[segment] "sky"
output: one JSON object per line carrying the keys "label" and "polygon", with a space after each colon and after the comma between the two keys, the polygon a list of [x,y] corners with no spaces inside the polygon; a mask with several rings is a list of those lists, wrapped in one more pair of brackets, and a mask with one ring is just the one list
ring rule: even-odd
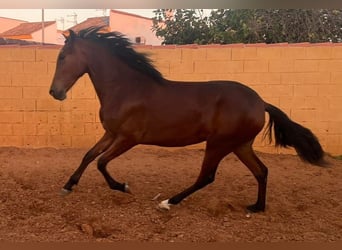
{"label": "sky", "polygon": [[[85,20],[90,17],[96,17],[105,15],[109,15],[109,9],[44,9],[44,21],[57,21],[57,28],[63,30],[67,29],[75,25],[75,21],[79,23]],[[10,18],[22,20],[32,22],[37,22],[42,20],[42,9],[0,9],[0,16]],[[154,17],[153,9],[118,9],[118,10],[150,18]]]}

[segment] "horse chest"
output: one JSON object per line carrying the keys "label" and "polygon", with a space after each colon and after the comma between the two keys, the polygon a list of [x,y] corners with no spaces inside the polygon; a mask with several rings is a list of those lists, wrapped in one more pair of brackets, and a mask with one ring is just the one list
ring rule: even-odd
{"label": "horse chest", "polygon": [[109,110],[103,109],[101,108],[100,112],[100,116],[101,122],[105,130],[115,134],[120,133],[136,133],[142,127],[142,123],[144,119],[144,113],[141,108],[133,107],[131,108],[122,109],[113,108]]}

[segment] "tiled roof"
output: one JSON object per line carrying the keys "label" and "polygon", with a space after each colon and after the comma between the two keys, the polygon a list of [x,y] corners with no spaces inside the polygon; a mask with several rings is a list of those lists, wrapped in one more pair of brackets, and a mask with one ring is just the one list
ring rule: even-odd
{"label": "tiled roof", "polygon": [[102,26],[109,27],[109,16],[105,16],[101,17],[95,17],[89,18],[82,22],[70,28],[68,28],[76,32],[80,31],[80,30],[94,26]]}
{"label": "tiled roof", "polygon": [[[0,34],[1,37],[16,36],[25,35],[29,35],[41,29],[42,29],[42,22],[29,22],[27,23],[22,23],[15,27]],[[46,21],[48,22],[44,22],[44,26],[46,27],[51,25],[55,23],[55,21]]]}

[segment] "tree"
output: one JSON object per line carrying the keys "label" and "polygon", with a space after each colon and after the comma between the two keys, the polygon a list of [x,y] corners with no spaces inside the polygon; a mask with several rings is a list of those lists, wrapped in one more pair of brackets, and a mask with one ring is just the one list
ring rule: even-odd
{"label": "tree", "polygon": [[207,43],[206,39],[209,28],[207,21],[209,19],[203,15],[203,10],[187,9],[172,10],[170,9],[159,9],[155,11],[154,10],[155,16],[153,19],[153,28],[156,32],[157,36],[164,38],[164,44],[187,44],[196,43],[200,44]]}
{"label": "tree", "polygon": [[266,43],[287,42],[314,42],[312,43],[321,42],[342,42],[342,13],[340,10],[304,9],[283,9],[281,10],[258,10],[257,15],[261,20],[262,25],[260,28],[264,35],[264,40]]}
{"label": "tree", "polygon": [[223,9],[213,10],[208,17],[203,14],[203,10],[187,9],[179,9],[175,10],[165,9],[158,9],[154,11],[155,15],[153,19],[153,29],[157,35],[164,39],[164,44],[205,44],[216,43],[220,44],[235,43],[252,43],[263,42],[267,43],[292,42],[342,42],[342,10],[321,9],[240,9],[236,10],[232,9]]}

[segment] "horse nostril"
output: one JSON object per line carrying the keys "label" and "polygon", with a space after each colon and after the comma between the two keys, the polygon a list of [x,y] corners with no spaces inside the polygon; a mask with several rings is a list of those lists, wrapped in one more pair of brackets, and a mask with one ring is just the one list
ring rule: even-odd
{"label": "horse nostril", "polygon": [[50,89],[49,92],[50,95],[55,99],[60,100],[64,100],[66,97],[66,93],[63,91],[59,91],[54,89]]}

